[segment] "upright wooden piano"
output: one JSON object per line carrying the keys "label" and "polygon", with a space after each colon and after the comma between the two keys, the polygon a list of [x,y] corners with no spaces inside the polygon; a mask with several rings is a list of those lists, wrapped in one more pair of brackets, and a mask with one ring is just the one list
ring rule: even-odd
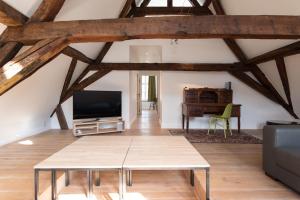
{"label": "upright wooden piano", "polygon": [[[225,89],[211,88],[185,88],[183,93],[182,116],[182,128],[185,129],[185,118],[186,120],[186,127],[187,133],[189,130],[189,121],[190,117],[202,117],[206,114],[214,114],[221,115],[224,111],[227,104],[232,103],[232,90]],[[238,117],[238,133],[240,130],[241,105],[233,105],[232,117]]]}

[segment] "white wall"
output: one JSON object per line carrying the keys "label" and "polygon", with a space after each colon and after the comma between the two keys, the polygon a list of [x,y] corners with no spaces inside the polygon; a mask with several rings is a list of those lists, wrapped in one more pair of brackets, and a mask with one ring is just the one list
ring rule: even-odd
{"label": "white wall", "polygon": [[0,97],[0,145],[1,145],[44,131],[50,129],[49,117],[51,113],[58,101],[64,78],[67,72],[67,68],[64,63],[70,61],[70,58],[64,56],[60,56],[38,71],[33,75]]}
{"label": "white wall", "polygon": [[[285,110],[278,105],[267,99],[241,82],[225,72],[161,72],[161,90],[162,112],[162,128],[181,128],[181,104],[183,100],[183,87],[202,87],[223,88],[226,81],[231,81],[233,90],[233,103],[238,104],[242,104],[241,120],[242,128],[245,129],[252,129],[261,128],[264,123],[268,120],[275,119],[287,120],[291,118]],[[190,128],[208,128],[208,118],[195,118],[190,121]],[[236,119],[232,120],[233,127],[236,127]]]}

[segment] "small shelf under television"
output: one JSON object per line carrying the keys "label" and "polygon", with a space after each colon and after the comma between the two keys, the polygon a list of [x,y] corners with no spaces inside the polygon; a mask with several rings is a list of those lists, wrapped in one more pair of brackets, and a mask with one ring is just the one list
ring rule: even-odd
{"label": "small shelf under television", "polygon": [[94,118],[93,122],[85,120],[74,120],[73,123],[73,134],[76,136],[92,135],[97,134],[111,133],[118,132],[123,132],[125,129],[125,122],[120,118],[112,118],[108,119],[103,119],[95,120]]}
{"label": "small shelf under television", "polygon": [[121,111],[122,109],[122,93],[119,91],[79,91],[74,94],[73,103],[73,132],[75,136],[79,136],[99,134],[119,132],[123,132],[125,129],[125,124],[121,117],[122,115]]}

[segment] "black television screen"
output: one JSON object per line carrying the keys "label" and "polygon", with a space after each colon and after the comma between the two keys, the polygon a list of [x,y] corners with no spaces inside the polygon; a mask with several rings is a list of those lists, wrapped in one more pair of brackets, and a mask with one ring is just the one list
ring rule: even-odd
{"label": "black television screen", "polygon": [[121,117],[122,113],[121,114],[122,106],[121,108],[122,102],[122,95],[121,91],[79,91],[74,93],[73,100],[73,119],[81,119],[94,118],[117,117]]}

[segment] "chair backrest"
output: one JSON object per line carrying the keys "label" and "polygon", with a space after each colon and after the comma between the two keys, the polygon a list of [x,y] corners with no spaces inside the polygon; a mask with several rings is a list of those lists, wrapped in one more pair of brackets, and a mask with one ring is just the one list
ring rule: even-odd
{"label": "chair backrest", "polygon": [[229,119],[231,116],[233,104],[228,104],[225,109],[222,115],[223,118]]}

